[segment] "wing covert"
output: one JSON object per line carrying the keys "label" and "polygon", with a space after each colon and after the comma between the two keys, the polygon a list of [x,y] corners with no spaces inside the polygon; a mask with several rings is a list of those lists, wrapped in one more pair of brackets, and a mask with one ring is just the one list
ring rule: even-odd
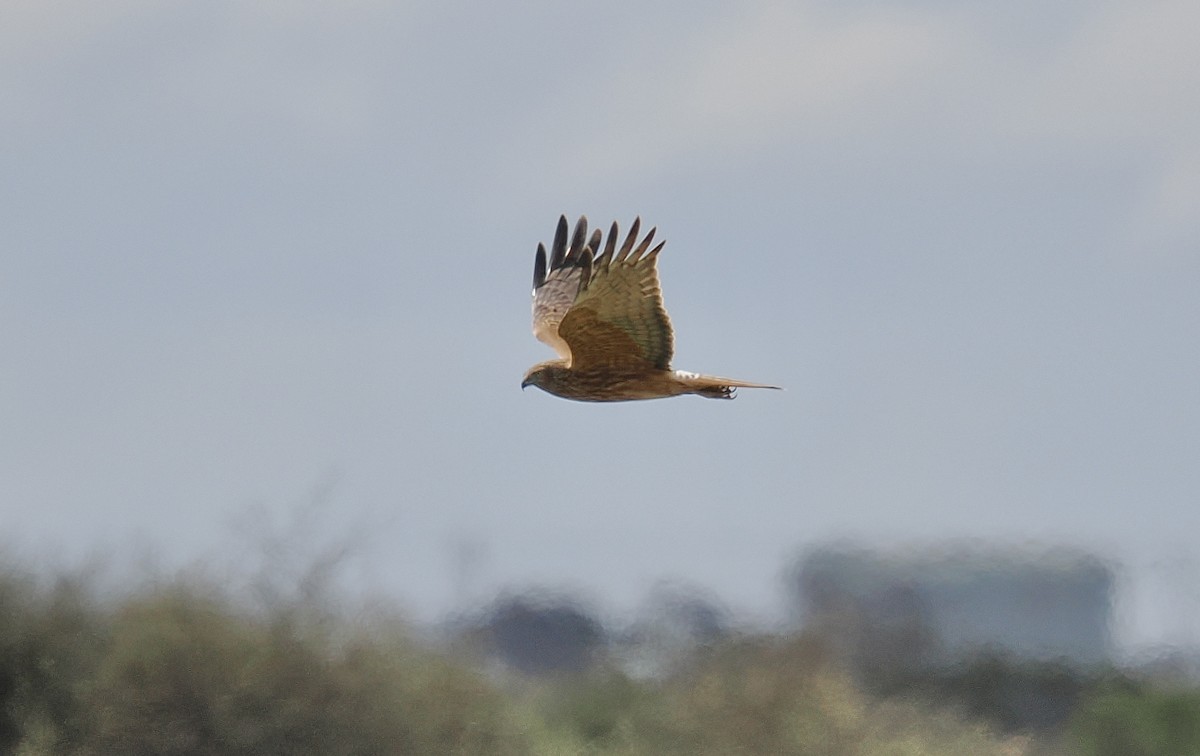
{"label": "wing covert", "polygon": [[534,336],[555,349],[559,356],[570,361],[572,369],[603,365],[667,369],[673,354],[673,333],[663,302],[655,263],[664,243],[650,249],[655,232],[652,228],[639,243],[640,219],[634,221],[623,243],[617,248],[618,226],[614,221],[602,252],[596,255],[604,238],[598,229],[589,238],[586,216],[579,219],[568,247],[568,220],[561,216],[549,256],[540,244],[535,261],[533,319]]}
{"label": "wing covert", "polygon": [[613,223],[604,252],[592,263],[592,275],[559,326],[559,335],[570,344],[574,366],[633,364],[667,370],[673,355],[673,332],[663,302],[656,264],[662,244],[647,252],[655,234],[654,228],[637,244],[641,220],[636,218],[624,243],[617,250],[618,226]]}

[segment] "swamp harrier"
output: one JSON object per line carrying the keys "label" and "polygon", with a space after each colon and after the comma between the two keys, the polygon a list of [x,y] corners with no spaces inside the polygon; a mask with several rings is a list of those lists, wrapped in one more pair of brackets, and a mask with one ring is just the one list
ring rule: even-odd
{"label": "swamp harrier", "polygon": [[657,257],[664,243],[649,249],[656,230],[652,228],[635,248],[641,220],[636,218],[623,244],[617,249],[618,226],[614,221],[602,252],[598,252],[603,236],[598,228],[589,237],[586,216],[579,219],[568,247],[568,223],[565,215],[559,220],[549,257],[543,244],[538,245],[535,262],[533,300],[533,332],[538,339],[553,347],[561,359],[542,362],[527,370],[521,388],[532,385],[560,397],[581,401],[621,401],[661,398],[687,394],[724,399],[734,399],[736,388],[779,388],[774,386],[674,370],[670,366],[673,350],[673,331],[663,303],[656,267]]}

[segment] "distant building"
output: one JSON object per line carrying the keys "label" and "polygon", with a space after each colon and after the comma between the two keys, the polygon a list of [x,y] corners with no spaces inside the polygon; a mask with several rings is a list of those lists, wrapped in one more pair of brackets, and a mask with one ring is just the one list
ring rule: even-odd
{"label": "distant building", "polygon": [[982,650],[1004,651],[1020,657],[1039,660],[1060,659],[1081,664],[1099,663],[1110,658],[1110,627],[1114,581],[1112,570],[1100,559],[1077,550],[1059,549],[1035,552],[962,544],[945,548],[883,554],[860,549],[825,547],[811,552],[800,561],[792,577],[792,588],[807,627],[825,630],[850,656],[862,663],[919,665],[949,663]]}

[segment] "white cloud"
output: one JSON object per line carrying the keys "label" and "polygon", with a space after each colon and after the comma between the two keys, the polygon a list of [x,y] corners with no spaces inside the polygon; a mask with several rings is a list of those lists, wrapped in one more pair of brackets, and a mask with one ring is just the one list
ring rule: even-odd
{"label": "white cloud", "polygon": [[1148,3],[1107,5],[1087,19],[1043,67],[1032,69],[1023,89],[1028,93],[1022,108],[1013,108],[1018,122],[1032,133],[1064,137],[1085,146],[1156,142],[1200,141],[1200,46],[1195,45],[1194,30],[1200,23],[1200,6],[1185,0],[1164,0]]}
{"label": "white cloud", "polygon": [[886,97],[886,91],[930,72],[953,45],[950,30],[932,19],[878,14],[847,20],[825,18],[789,5],[769,6],[730,37],[724,28],[710,28],[680,51],[681,72],[670,78],[684,83],[673,106],[694,125],[716,131],[726,128],[760,130],[777,137],[787,128],[814,122],[814,128],[825,128],[858,110],[866,99]]}
{"label": "white cloud", "polygon": [[1195,44],[1194,31],[1200,24],[1200,5],[1184,0],[1164,0],[1148,3],[1107,5],[1082,25],[1044,69],[1032,71],[1024,89],[1028,97],[1014,105],[1012,127],[1026,138],[1048,142],[1063,151],[1105,156],[1110,163],[1141,161],[1140,181],[1127,189],[1132,206],[1118,243],[1138,250],[1165,245],[1195,251],[1200,243],[1200,47]]}
{"label": "white cloud", "polygon": [[[353,143],[383,130],[379,109],[394,85],[408,83],[404,66],[394,66],[409,36],[419,33],[422,2],[396,6],[371,0],[343,3],[224,2],[169,5],[142,0],[98,4],[83,2],[40,3],[21,0],[0,12],[0,118],[37,137],[47,124],[89,121],[97,131],[111,125],[117,132],[187,134],[191,140],[261,132],[279,140],[299,139],[311,147]],[[401,75],[387,76],[389,66],[400,69]]]}
{"label": "white cloud", "polygon": [[83,48],[97,38],[101,38],[132,18],[151,10],[155,4],[152,0],[115,0],[103,3],[44,0],[7,0],[0,9],[0,58],[6,65],[21,64],[32,64],[61,57]]}
{"label": "white cloud", "polygon": [[664,38],[662,45],[629,59],[625,67],[584,92],[580,100],[542,120],[567,124],[562,149],[572,155],[571,170],[574,176],[621,175],[638,166],[673,161],[692,153],[740,153],[784,140],[837,136],[864,120],[866,130],[880,129],[888,119],[912,117],[926,101],[930,80],[962,54],[963,30],[931,14],[904,11],[833,15],[793,3],[764,4],[741,16],[717,18],[690,33],[685,28],[676,43]]}
{"label": "white cloud", "polygon": [[1018,163],[1112,165],[1135,177],[1121,216],[1104,220],[1127,231],[1133,246],[1200,237],[1197,160],[1200,149],[1200,51],[1191,32],[1200,25],[1200,5],[1182,0],[1159,0],[1151,3],[1089,6],[1036,49],[994,27],[984,13],[908,7],[831,10],[812,3],[765,3],[691,27],[683,26],[655,46],[626,57],[621,68],[600,70],[537,119],[539,130],[523,135],[513,155],[554,153],[560,175],[548,184],[621,181],[662,173],[689,162],[720,163],[768,153],[783,159],[829,154],[844,162],[869,149],[873,162],[892,162],[907,171],[931,154],[948,155],[947,170],[955,170],[955,154],[970,156],[967,170]]}
{"label": "white cloud", "polygon": [[1200,143],[1185,145],[1169,152],[1161,166],[1152,175],[1147,186],[1140,190],[1131,215],[1126,225],[1124,242],[1151,257],[1171,257],[1182,253],[1200,260]]}

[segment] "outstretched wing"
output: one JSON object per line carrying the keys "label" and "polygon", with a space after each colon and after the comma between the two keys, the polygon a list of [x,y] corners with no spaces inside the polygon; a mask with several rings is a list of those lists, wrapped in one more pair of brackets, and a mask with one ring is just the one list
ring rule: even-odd
{"label": "outstretched wing", "polygon": [[653,228],[635,248],[641,220],[636,219],[619,251],[616,246],[619,227],[613,223],[603,252],[596,256],[602,236],[598,229],[588,239],[586,217],[579,218],[569,249],[566,244],[567,222],[562,216],[548,262],[544,248],[539,246],[534,279],[534,331],[538,338],[554,347],[561,357],[571,360],[571,367],[618,366],[668,368],[673,352],[673,334],[663,302],[655,264],[663,243],[647,251],[655,234]]}
{"label": "outstretched wing", "polygon": [[544,245],[539,243],[535,260],[533,299],[533,331],[536,338],[552,347],[562,359],[571,360],[572,354],[566,341],[559,334],[559,325],[575,301],[580,289],[580,281],[589,278],[593,252],[600,242],[600,232],[596,232],[590,244],[585,241],[587,226],[585,217],[578,223],[569,249],[567,245],[568,224],[565,216],[560,216],[549,258]]}

